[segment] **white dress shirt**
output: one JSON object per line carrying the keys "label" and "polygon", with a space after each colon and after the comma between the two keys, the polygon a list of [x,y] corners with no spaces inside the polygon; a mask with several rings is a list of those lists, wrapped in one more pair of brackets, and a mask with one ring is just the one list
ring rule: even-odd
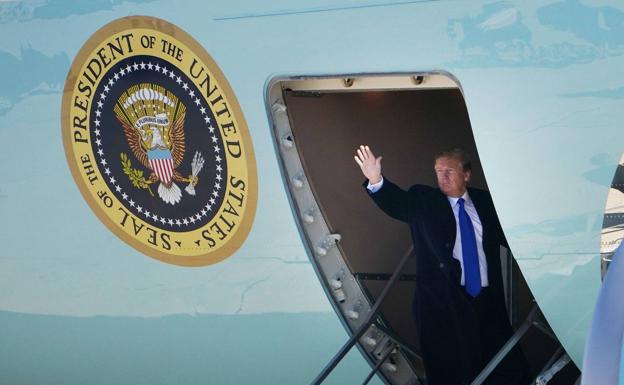
{"label": "white dress shirt", "polygon": [[[487,270],[487,262],[483,246],[483,230],[481,222],[474,204],[466,191],[461,198],[464,198],[464,206],[465,210],[472,222],[476,238],[479,263],[480,275],[482,287],[489,286]],[[456,237],[453,252],[453,257],[459,261],[461,266],[461,285],[465,285],[465,278],[462,254],[461,235],[458,218],[459,210],[459,197],[447,197],[447,198],[454,214],[456,222]],[[374,184],[368,183],[367,189],[372,193],[377,192],[383,185],[383,177],[380,182]]]}

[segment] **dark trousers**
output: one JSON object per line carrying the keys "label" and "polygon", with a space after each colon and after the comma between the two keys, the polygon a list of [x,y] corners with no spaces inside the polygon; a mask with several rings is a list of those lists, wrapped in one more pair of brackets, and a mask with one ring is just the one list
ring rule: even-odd
{"label": "dark trousers", "polygon": [[[435,362],[424,362],[429,385],[461,385],[470,384],[485,367],[512,335],[513,331],[504,311],[504,304],[496,303],[496,297],[500,300],[501,296],[494,296],[490,288],[483,288],[479,295],[474,298],[465,293],[467,300],[475,311],[478,326],[471,346],[437,346],[450,351],[461,349],[468,349],[460,354],[449,354],[446,359],[440,359]],[[483,384],[488,385],[529,385],[528,367],[525,357],[517,344],[498,365]],[[450,357],[471,357],[470,363],[466,360],[456,361]],[[435,322],[444,322],[442,319]],[[448,324],[449,329],[453,325]]]}
{"label": "dark trousers", "polygon": [[[471,370],[470,377],[463,379],[469,384],[499,351],[502,346],[506,343],[513,333],[506,313],[496,312],[492,310],[505,304],[494,304],[495,298],[490,288],[486,286],[475,299],[466,293],[465,296],[474,308],[478,318],[479,332],[481,343],[481,364]],[[484,385],[527,385],[529,381],[528,365],[520,348],[517,344],[504,358],[484,382]]]}

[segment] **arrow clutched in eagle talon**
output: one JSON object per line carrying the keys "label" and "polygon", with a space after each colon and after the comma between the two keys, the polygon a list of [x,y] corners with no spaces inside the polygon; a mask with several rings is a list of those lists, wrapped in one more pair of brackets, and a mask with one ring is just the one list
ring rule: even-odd
{"label": "arrow clutched in eagle talon", "polygon": [[192,172],[190,176],[190,183],[186,186],[185,190],[189,194],[193,196],[196,194],[194,186],[199,182],[198,175],[203,167],[205,161],[203,157],[199,151],[196,151],[191,164]]}

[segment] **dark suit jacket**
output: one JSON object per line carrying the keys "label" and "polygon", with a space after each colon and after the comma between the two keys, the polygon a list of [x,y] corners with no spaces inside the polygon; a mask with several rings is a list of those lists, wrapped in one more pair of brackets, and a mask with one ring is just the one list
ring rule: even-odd
{"label": "dark suit jacket", "polygon": [[[500,245],[507,245],[489,193],[484,190],[469,188],[468,193],[476,208],[483,226],[483,247],[486,255],[489,287],[479,295],[487,298],[486,314],[488,325],[484,325],[482,317],[460,283],[461,273],[460,263],[452,255],[456,234],[456,221],[448,199],[439,189],[423,185],[414,185],[406,192],[384,177],[384,184],[380,190],[369,194],[377,205],[390,216],[410,225],[416,259],[416,289],[413,305],[414,316],[419,337],[422,356],[430,383],[455,383],[455,378],[473,378],[487,362],[496,346],[500,347],[512,333],[506,314],[500,259]],[[454,370],[462,373],[448,374]]]}

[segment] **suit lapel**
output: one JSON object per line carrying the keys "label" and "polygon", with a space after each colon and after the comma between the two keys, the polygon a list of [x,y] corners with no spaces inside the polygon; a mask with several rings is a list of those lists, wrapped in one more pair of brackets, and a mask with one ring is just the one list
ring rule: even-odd
{"label": "suit lapel", "polygon": [[454,244],[456,236],[456,223],[453,211],[447,197],[438,189],[438,198],[437,203],[438,207],[436,208],[435,212],[439,213],[439,220],[442,227],[442,234],[447,234],[446,241],[450,244],[451,254],[452,256],[452,248]]}
{"label": "suit lapel", "polygon": [[440,234],[443,234],[445,251],[441,254],[442,262],[450,266],[451,276],[448,278],[453,282],[457,282],[458,286],[461,278],[461,266],[458,260],[453,257],[453,250],[456,238],[457,225],[451,205],[446,195],[437,189],[438,194],[437,205],[434,212],[438,213],[439,228]]}

